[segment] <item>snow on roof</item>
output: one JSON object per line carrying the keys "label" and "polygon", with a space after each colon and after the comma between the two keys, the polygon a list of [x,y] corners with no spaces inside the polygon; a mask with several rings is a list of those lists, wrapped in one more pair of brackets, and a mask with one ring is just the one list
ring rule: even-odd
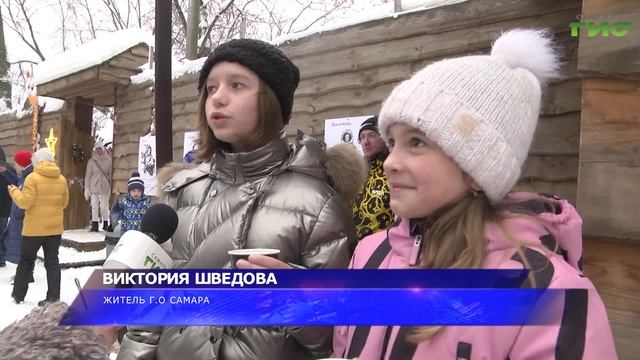
{"label": "snow on roof", "polygon": [[152,46],[154,42],[152,35],[141,29],[126,29],[119,31],[105,34],[96,39],[75,48],[59,54],[39,64],[34,71],[34,82],[36,85],[41,84],[75,73],[93,66],[98,65],[123,52],[142,43]]}
{"label": "snow on roof", "polygon": [[[49,97],[42,96],[38,96],[38,103],[40,107],[44,106],[43,113],[49,113],[59,111],[64,107],[65,101],[60,99]],[[32,113],[32,108],[29,106],[27,109],[23,110],[22,109],[18,110],[14,109],[16,112],[15,117],[21,118],[28,115]]]}
{"label": "snow on roof", "polygon": [[44,106],[44,113],[48,113],[58,111],[62,109],[65,103],[65,101],[60,99],[50,97],[40,96],[38,98],[38,102],[40,106]]}
{"label": "snow on roof", "polygon": [[[198,59],[192,60],[186,60],[182,62],[174,59],[172,63],[172,80],[177,79],[187,74],[199,72],[201,68],[206,60],[206,56]],[[149,69],[147,64],[142,68],[144,69],[142,73],[132,76],[131,77],[131,85],[141,84],[149,80],[153,80],[155,75],[155,69]]]}
{"label": "snow on roof", "polygon": [[422,11],[443,6],[455,4],[467,1],[468,0],[403,0],[402,5],[403,9],[408,9],[400,12],[393,12],[393,1],[383,4],[383,6],[375,7],[370,10],[361,12],[359,16],[355,17],[348,21],[341,22],[323,27],[318,29],[312,29],[305,31],[284,35],[274,39],[271,43],[278,46],[290,41],[294,41],[317,34],[319,34],[352,26],[372,21],[388,18],[396,18],[400,15]]}

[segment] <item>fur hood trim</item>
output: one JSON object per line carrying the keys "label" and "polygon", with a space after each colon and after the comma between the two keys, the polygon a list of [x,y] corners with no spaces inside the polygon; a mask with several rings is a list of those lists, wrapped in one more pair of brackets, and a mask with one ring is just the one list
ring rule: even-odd
{"label": "fur hood trim", "polygon": [[38,359],[63,359],[104,360],[108,354],[108,348],[101,343],[96,335],[88,327],[64,326],[57,325],[68,309],[67,305],[61,301],[42,307],[36,307],[23,318],[7,327],[0,332],[0,358],[17,360]]}

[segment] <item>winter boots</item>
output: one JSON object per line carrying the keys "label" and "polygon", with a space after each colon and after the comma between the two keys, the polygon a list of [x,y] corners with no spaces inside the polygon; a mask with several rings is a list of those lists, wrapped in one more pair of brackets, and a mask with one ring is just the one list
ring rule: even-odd
{"label": "winter boots", "polygon": [[51,303],[53,303],[59,301],[59,299],[45,299],[40,301],[39,300],[38,305],[39,307],[43,307]]}
{"label": "winter boots", "polygon": [[103,231],[107,231],[109,226],[108,221],[103,221],[103,225],[102,229]]}
{"label": "winter boots", "polygon": [[91,223],[91,227],[90,232],[98,232],[99,222],[97,221],[92,221]]}

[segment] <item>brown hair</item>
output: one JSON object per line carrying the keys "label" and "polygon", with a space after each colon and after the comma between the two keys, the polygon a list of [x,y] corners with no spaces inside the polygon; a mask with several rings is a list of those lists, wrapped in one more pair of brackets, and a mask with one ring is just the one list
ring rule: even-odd
{"label": "brown hair", "polygon": [[[256,131],[246,142],[252,150],[264,145],[276,138],[284,126],[280,105],[275,94],[267,84],[260,78],[258,97],[258,122]],[[206,162],[210,161],[215,153],[220,149],[232,151],[230,144],[217,139],[207,123],[205,105],[208,98],[208,92],[204,86],[200,93],[198,106],[199,112],[198,128],[199,132],[198,138],[196,142],[198,150],[196,158],[201,161]]]}
{"label": "brown hair", "polygon": [[[433,216],[434,221],[431,227],[425,230],[423,237],[428,240],[424,245],[423,258],[420,264],[420,268],[439,269],[469,269],[480,268],[485,258],[486,247],[485,228],[487,224],[494,223],[498,224],[507,239],[513,244],[523,260],[525,268],[531,268],[522,251],[521,243],[511,235],[502,223],[507,218],[531,216],[535,220],[534,214],[523,208],[512,207],[507,201],[493,206],[484,193],[472,194],[470,193],[459,201],[436,212]],[[408,340],[417,343],[431,339],[441,330],[443,326],[430,326],[426,327],[419,327],[408,336]],[[535,279],[530,271],[529,279],[535,287]],[[542,200],[553,209],[553,203]]]}

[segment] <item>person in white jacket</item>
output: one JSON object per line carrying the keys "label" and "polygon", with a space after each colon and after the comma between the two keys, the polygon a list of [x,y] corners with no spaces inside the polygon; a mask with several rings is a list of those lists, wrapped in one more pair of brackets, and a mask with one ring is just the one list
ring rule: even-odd
{"label": "person in white jacket", "polygon": [[87,164],[84,186],[84,193],[86,200],[91,202],[91,231],[98,232],[99,222],[102,220],[104,230],[108,229],[109,219],[109,203],[111,188],[111,175],[112,165],[111,158],[101,142],[96,142],[93,150],[93,154]]}

